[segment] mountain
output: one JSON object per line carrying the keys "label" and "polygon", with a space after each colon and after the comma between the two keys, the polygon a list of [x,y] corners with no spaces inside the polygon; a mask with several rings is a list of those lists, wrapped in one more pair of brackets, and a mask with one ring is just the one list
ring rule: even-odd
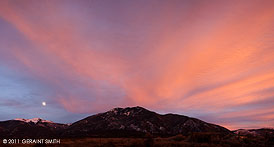
{"label": "mountain", "polygon": [[46,137],[51,138],[55,136],[59,136],[60,133],[68,127],[69,126],[65,124],[53,123],[53,122],[41,119],[40,118],[26,119],[17,118],[17,119],[5,121],[0,122],[0,138],[44,138]]}
{"label": "mountain", "polygon": [[263,128],[259,129],[240,129],[233,131],[238,137],[250,146],[258,146],[260,145],[265,146],[269,146],[274,147],[274,129],[272,128]]}
{"label": "mountain", "polygon": [[[231,131],[221,126],[205,122],[196,118],[175,114],[160,114],[153,112],[141,107],[128,107],[126,108],[115,108],[109,111],[90,116],[71,124],[60,124],[38,118],[28,119],[18,118],[13,120],[3,121],[0,122],[0,138],[34,138],[63,138],[64,144],[70,146],[79,146],[79,141],[76,140],[80,138],[82,139],[82,146],[102,146],[102,142],[104,142],[108,146],[133,146],[137,143],[141,146],[153,146],[153,141],[160,146],[167,146],[171,144],[175,146],[248,146],[246,147],[255,146],[269,146],[274,147],[274,129],[254,129],[246,130],[242,129]],[[103,141],[100,138],[104,138]]]}
{"label": "mountain", "polygon": [[142,137],[146,135],[159,136],[165,137],[166,136],[173,136],[178,134],[187,135],[194,132],[216,132],[224,134],[230,133],[230,131],[223,127],[205,122],[198,119],[176,114],[168,114],[162,115],[148,110],[141,107],[128,107],[126,108],[115,108],[109,111],[90,116],[86,118],[76,122],[70,125],[66,124],[62,124],[56,123],[38,118],[28,119],[19,118],[12,120],[4,121],[0,122],[0,138],[27,138],[25,137],[34,138],[57,137],[65,138],[70,137],[138,137]]}
{"label": "mountain", "polygon": [[259,129],[240,129],[233,131],[235,134],[243,136],[247,136],[260,137],[264,137],[273,136],[274,138],[274,129],[270,128],[263,128]]}
{"label": "mountain", "polygon": [[223,127],[205,122],[198,119],[176,114],[168,114],[162,115],[148,110],[141,107],[128,107],[126,108],[115,108],[109,111],[102,113],[96,114],[74,123],[66,129],[62,136],[67,137],[94,137],[98,136],[111,137],[134,137],[138,136],[141,137],[146,135],[161,136],[173,136],[179,134],[187,135],[194,132],[216,132],[226,134],[230,133],[230,131]]}

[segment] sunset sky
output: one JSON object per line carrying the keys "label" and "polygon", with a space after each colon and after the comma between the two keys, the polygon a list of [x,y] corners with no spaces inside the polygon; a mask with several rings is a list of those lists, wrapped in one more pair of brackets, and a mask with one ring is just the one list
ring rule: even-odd
{"label": "sunset sky", "polygon": [[[0,121],[17,118],[29,118],[38,117],[56,122],[69,123],[76,121],[90,115],[107,111],[115,107],[141,106],[159,113],[175,113],[198,118],[211,123],[215,123],[231,129],[248,128],[274,127],[274,0],[268,0],[148,0],[57,0],[46,0],[42,1],[32,0],[0,0]],[[42,102],[46,102],[46,106],[42,106]]]}

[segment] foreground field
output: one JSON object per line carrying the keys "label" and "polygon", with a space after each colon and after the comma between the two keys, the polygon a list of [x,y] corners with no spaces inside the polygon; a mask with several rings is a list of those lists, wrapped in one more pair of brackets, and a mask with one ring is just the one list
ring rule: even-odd
{"label": "foreground field", "polygon": [[229,134],[225,136],[215,133],[194,133],[188,136],[179,135],[171,137],[165,138],[159,138],[161,137],[154,138],[150,136],[143,138],[83,138],[61,139],[60,144],[27,144],[29,145],[18,144],[10,145],[0,144],[0,146],[33,147],[41,146],[58,147],[60,146],[69,147],[117,147],[115,146],[122,147],[144,147],[142,146],[149,147],[179,147],[183,146],[200,147],[218,146],[223,147],[228,146],[226,147],[235,146],[253,147],[267,146],[274,147],[274,142],[273,138],[265,138],[248,136],[244,136],[232,134]]}
{"label": "foreground field", "polygon": [[[81,138],[79,139],[63,139],[61,140],[61,144],[33,144],[25,145],[21,144],[11,145],[1,145],[6,146],[27,147],[44,147],[42,146],[57,147],[61,146],[64,147],[113,147],[117,147],[115,146],[122,147],[144,147],[142,146],[148,147],[152,146],[159,147],[174,147],[179,146],[177,147],[184,146],[210,146],[209,144],[205,143],[193,143],[185,141],[183,138]],[[219,145],[215,145],[213,146],[217,146]]]}

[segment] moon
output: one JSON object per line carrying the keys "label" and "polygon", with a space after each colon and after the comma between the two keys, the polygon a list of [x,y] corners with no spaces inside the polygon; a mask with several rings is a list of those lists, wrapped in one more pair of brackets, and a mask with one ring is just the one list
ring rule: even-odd
{"label": "moon", "polygon": [[46,102],[42,102],[42,105],[45,106],[46,106]]}

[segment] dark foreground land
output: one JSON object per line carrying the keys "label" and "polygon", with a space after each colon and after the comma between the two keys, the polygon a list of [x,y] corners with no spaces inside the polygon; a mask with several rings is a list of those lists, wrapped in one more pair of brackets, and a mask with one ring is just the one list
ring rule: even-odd
{"label": "dark foreground land", "polygon": [[165,138],[148,136],[143,138],[83,138],[61,139],[61,144],[28,144],[22,145],[24,144],[5,145],[1,142],[0,146],[36,147],[41,146],[58,147],[60,146],[69,147],[117,147],[115,146],[122,147],[182,147],[210,147],[214,146],[219,147],[250,147],[274,147],[274,142],[273,138],[258,137],[250,136],[246,136],[231,134],[224,136],[220,136],[220,134],[212,133],[194,133],[188,136],[179,135]]}

